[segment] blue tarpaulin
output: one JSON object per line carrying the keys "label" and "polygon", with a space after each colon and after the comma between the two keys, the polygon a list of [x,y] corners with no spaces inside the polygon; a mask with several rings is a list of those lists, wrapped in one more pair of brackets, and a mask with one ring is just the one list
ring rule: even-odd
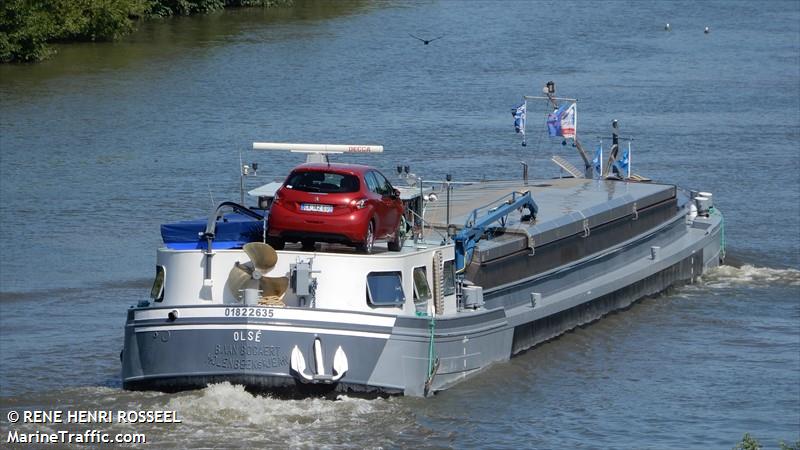
{"label": "blue tarpaulin", "polygon": [[[262,240],[264,223],[246,215],[235,213],[222,215],[224,216],[216,222],[215,238],[212,245],[213,248],[222,249],[239,248],[247,243]],[[163,241],[169,249],[206,249],[206,241],[202,236],[206,227],[207,219],[197,219],[165,224],[161,224],[161,233]]]}

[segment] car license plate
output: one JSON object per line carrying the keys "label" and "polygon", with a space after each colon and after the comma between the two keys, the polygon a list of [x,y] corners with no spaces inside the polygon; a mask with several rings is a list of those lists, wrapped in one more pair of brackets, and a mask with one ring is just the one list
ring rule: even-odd
{"label": "car license plate", "polygon": [[333,205],[314,204],[308,203],[303,203],[300,207],[301,211],[313,212],[332,213],[333,211]]}

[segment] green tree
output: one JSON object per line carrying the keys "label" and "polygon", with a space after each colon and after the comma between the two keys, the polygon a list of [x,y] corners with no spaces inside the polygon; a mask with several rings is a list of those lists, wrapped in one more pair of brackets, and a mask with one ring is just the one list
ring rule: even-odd
{"label": "green tree", "polygon": [[57,27],[53,20],[53,15],[48,11],[43,2],[34,2],[23,0],[6,0],[0,10],[0,61],[4,62],[13,61],[33,61],[42,59],[48,56],[51,52],[46,44],[56,33]]}
{"label": "green tree", "polygon": [[760,450],[761,448],[760,444],[755,438],[751,437],[749,433],[745,433],[744,437],[743,437],[741,442],[734,447],[733,450]]}
{"label": "green tree", "polygon": [[117,39],[133,31],[137,20],[154,16],[186,15],[207,13],[227,7],[254,6],[266,7],[291,4],[291,0],[3,0],[0,4],[0,62],[25,62],[42,60],[54,52],[47,42],[94,41],[109,41]]}
{"label": "green tree", "polygon": [[116,39],[133,31],[135,27],[134,20],[143,16],[151,4],[146,0],[55,0],[50,3],[53,9],[54,19],[58,27],[58,34],[53,38],[59,40],[82,41],[107,41]]}
{"label": "green tree", "polygon": [[0,10],[0,62],[19,61],[35,61],[47,57],[53,51],[46,43],[56,41],[106,41],[116,39],[132,31],[135,25],[134,20],[142,17],[150,6],[150,0],[6,0]]}
{"label": "green tree", "polygon": [[800,450],[800,439],[793,444],[791,443],[787,444],[786,442],[782,441],[778,444],[780,445],[780,450]]}

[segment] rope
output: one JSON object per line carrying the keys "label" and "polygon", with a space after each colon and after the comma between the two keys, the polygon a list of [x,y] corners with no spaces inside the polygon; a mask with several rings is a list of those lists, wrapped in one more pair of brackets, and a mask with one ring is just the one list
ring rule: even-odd
{"label": "rope", "polygon": [[415,313],[419,317],[429,317],[429,326],[430,334],[428,354],[428,371],[424,387],[424,393],[427,397],[436,371],[438,367],[438,358],[435,358],[435,343],[434,339],[435,333],[435,315],[428,315],[425,313],[418,311]]}
{"label": "rope", "polygon": [[261,300],[259,301],[259,305],[267,306],[282,307],[286,306],[282,299],[283,296],[276,296],[262,296]]}
{"label": "rope", "polygon": [[430,330],[430,334],[428,362],[428,378],[432,380],[434,373],[434,363],[433,365],[434,357],[434,345],[435,323],[435,316],[430,316],[429,326]]}

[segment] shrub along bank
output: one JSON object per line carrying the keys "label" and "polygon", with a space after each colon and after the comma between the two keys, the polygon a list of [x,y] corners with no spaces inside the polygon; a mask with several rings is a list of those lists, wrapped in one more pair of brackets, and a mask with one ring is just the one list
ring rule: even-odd
{"label": "shrub along bank", "polygon": [[155,17],[198,14],[206,13],[228,7],[258,6],[265,7],[290,5],[292,0],[3,0],[0,9],[0,62],[21,62],[40,61],[54,52],[48,44],[54,42],[97,41],[111,41],[134,31],[137,21]]}

